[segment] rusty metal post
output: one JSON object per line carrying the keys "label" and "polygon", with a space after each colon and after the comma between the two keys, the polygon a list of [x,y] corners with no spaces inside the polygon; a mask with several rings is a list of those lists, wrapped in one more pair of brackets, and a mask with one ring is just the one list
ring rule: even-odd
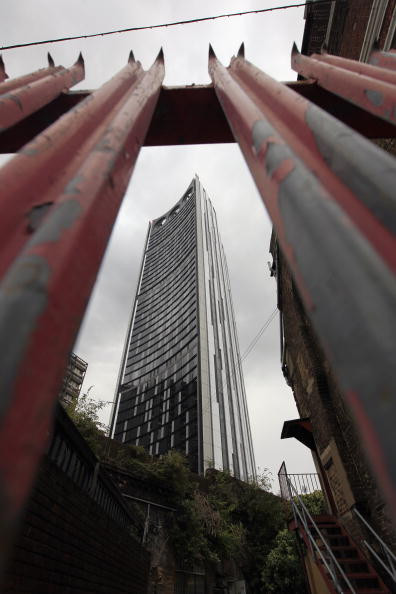
{"label": "rusty metal post", "polygon": [[380,68],[384,68],[395,71],[396,69],[396,52],[393,50],[388,52],[384,52],[376,50],[371,53],[369,60],[369,63]]}
{"label": "rusty metal post", "polygon": [[[102,129],[106,119],[135,83],[143,77],[144,72],[139,62],[135,61],[131,51],[127,65],[111,79],[84,100],[24,147],[15,157],[0,170],[0,185],[3,189],[0,199],[0,209],[3,214],[0,218],[0,278],[26,241],[26,225],[30,225],[29,217],[33,221],[38,214],[42,215],[46,207],[46,201],[42,198],[50,193],[55,197],[62,186],[63,180],[54,178],[54,171],[61,171],[71,166],[77,167],[86,154],[81,149],[85,143],[95,144],[95,133]],[[90,148],[86,144],[85,151]]]}
{"label": "rusty metal post", "polygon": [[0,84],[0,95],[6,94],[13,90],[18,89],[26,85],[30,84],[57,72],[64,71],[64,67],[61,66],[55,67],[53,60],[50,54],[48,52],[48,62],[49,64],[47,68],[43,68],[31,73],[26,74],[16,78],[8,79],[7,81]]}
{"label": "rusty metal post", "polygon": [[[314,79],[319,86],[355,104],[369,112],[396,125],[396,115],[394,107],[396,103],[396,87],[394,83],[395,74],[372,65],[351,66],[349,60],[333,57],[327,54],[308,57],[300,53],[294,43],[292,52],[291,63],[292,68],[305,78]],[[373,71],[377,71],[374,78]],[[348,69],[344,66],[348,63]]]}
{"label": "rusty metal post", "polygon": [[5,130],[50,102],[63,92],[84,79],[84,63],[81,53],[76,63],[70,68],[56,67],[50,66],[49,68],[12,80],[7,81],[0,84],[0,130]]}
{"label": "rusty metal post", "polygon": [[394,419],[396,415],[396,378],[394,372],[394,340],[396,325],[396,282],[394,273],[396,268],[396,205],[394,191],[396,184],[396,168],[394,159],[345,126],[280,83],[275,81],[244,60],[242,52],[225,68],[210,49],[209,70],[217,95],[273,222],[282,251],[288,262],[306,309],[340,384],[380,483],[390,504],[396,511],[396,450],[394,446]]}
{"label": "rusty metal post", "polygon": [[374,79],[389,83],[392,85],[396,85],[396,73],[390,69],[375,66],[375,65],[366,63],[329,54],[325,50],[320,54],[315,54],[311,55],[310,59],[338,67],[345,70]]}
{"label": "rusty metal post", "polygon": [[[19,199],[23,205],[18,211],[16,230],[18,238],[8,253],[4,276],[0,288],[0,340],[4,354],[0,362],[1,421],[0,430],[0,468],[1,530],[3,541],[9,544],[21,509],[30,489],[40,457],[45,448],[51,425],[52,412],[70,352],[84,312],[116,217],[156,105],[164,75],[163,51],[146,73],[138,64],[130,63],[126,69],[66,117],[72,129],[62,144],[59,135],[68,125],[60,120],[5,166],[5,179],[12,181],[13,176],[20,176],[18,165],[22,164],[28,181],[4,187],[3,205]],[[30,179],[33,197],[26,196],[24,190]],[[67,154],[63,155],[55,139]],[[36,180],[41,189],[34,188]],[[76,144],[79,149],[74,156]]]}

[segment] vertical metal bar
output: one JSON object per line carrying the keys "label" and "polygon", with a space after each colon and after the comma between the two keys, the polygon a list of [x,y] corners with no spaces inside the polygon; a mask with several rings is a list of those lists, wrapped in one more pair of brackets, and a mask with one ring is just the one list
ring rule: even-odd
{"label": "vertical metal bar", "polygon": [[321,185],[341,207],[392,270],[396,273],[396,202],[393,188],[396,183],[395,159],[325,112],[297,94],[286,86],[276,81],[239,56],[231,61],[229,71],[234,81],[246,90],[248,96],[263,115],[274,125],[279,141],[289,146],[311,171],[312,169]]}
{"label": "vertical metal bar", "polygon": [[144,531],[142,541],[143,546],[146,542],[149,527],[150,515],[150,509],[151,507],[149,502],[147,505],[147,511],[145,520]]}
{"label": "vertical metal bar", "polygon": [[390,70],[396,71],[396,52],[393,51],[391,52],[373,51],[370,56],[369,63],[380,68],[384,68]]}
{"label": "vertical metal bar", "polygon": [[10,534],[15,526],[20,510],[29,491],[51,421],[52,405],[56,400],[63,373],[104,253],[115,219],[154,111],[164,75],[163,55],[161,51],[153,66],[128,89],[123,100],[115,104],[112,112],[104,121],[96,120],[93,141],[81,145],[78,167],[62,170],[56,160],[50,176],[57,177],[56,194],[48,182],[49,190],[42,198],[44,203],[55,202],[43,219],[39,221],[20,254],[9,268],[0,286],[0,343],[6,347],[7,355],[0,362],[0,379],[3,398],[1,411],[0,451],[1,499],[4,503],[1,512],[1,534]]}
{"label": "vertical metal bar", "polygon": [[[49,59],[49,66],[36,71],[16,78],[8,79],[7,81],[0,84],[0,95],[2,95],[9,92],[20,88],[37,81],[51,75],[65,70],[62,66],[55,67],[52,59],[49,53],[48,55]],[[0,63],[0,70],[1,68],[1,61]]]}
{"label": "vertical metal bar", "polygon": [[375,65],[356,61],[356,60],[349,59],[323,52],[320,54],[312,54],[309,59],[314,60],[338,67],[351,72],[395,85],[396,83],[396,73],[391,69],[387,69],[375,66]]}
{"label": "vertical metal bar", "polygon": [[[255,68],[240,56],[232,60],[228,70],[219,62],[211,48],[209,59],[209,71],[218,97],[234,135],[240,146],[274,225],[280,246],[290,268],[309,316],[326,352],[356,422],[374,469],[390,505],[396,511],[396,456],[393,420],[396,416],[396,401],[391,395],[396,393],[396,377],[394,373],[394,329],[396,325],[396,280],[393,272],[396,268],[396,206],[394,192],[396,185],[395,161],[347,127]],[[378,211],[367,190],[374,183],[378,189],[375,194]],[[378,394],[385,394],[390,396],[379,400]]]}
{"label": "vertical metal bar", "polygon": [[106,121],[134,84],[143,77],[144,73],[139,62],[135,62],[132,51],[127,65],[111,79],[82,102],[29,143],[12,159],[0,169],[0,209],[2,213],[0,220],[0,278],[26,242],[28,232],[32,233],[37,225],[35,217],[42,217],[46,210],[62,191],[63,179],[54,179],[53,171],[62,171],[72,167],[77,168],[85,157],[86,151],[98,141],[96,135],[103,131]]}
{"label": "vertical metal bar", "polygon": [[[396,101],[396,89],[394,85],[392,72],[387,73],[383,70],[371,65],[366,65],[366,71],[377,72],[376,78],[357,71],[365,67],[354,67],[354,71],[345,69],[346,60],[340,58],[337,62],[343,61],[343,68],[327,62],[331,61],[332,57],[325,55],[319,58],[308,57],[300,53],[294,43],[292,54],[291,65],[293,69],[306,78],[314,78],[319,86],[342,97],[381,118],[394,124],[396,123],[396,114],[394,108]],[[383,82],[383,78],[392,79],[392,83]]]}
{"label": "vertical metal bar", "polygon": [[[0,130],[5,130],[50,102],[63,92],[84,79],[84,63],[81,53],[78,60],[70,69],[59,68],[49,68],[50,73],[21,87],[13,89],[11,93],[6,90],[4,94],[0,94]],[[13,81],[2,83],[4,87],[12,86]]]}

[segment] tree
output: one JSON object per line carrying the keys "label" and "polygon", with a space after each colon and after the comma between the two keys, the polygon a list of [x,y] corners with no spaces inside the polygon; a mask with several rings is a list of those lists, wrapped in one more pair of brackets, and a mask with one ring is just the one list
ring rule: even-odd
{"label": "tree", "polygon": [[99,456],[98,448],[106,435],[107,429],[106,425],[100,422],[99,415],[100,411],[107,406],[108,402],[94,399],[90,394],[93,385],[88,390],[70,403],[65,408],[69,416],[72,420],[95,453]]}

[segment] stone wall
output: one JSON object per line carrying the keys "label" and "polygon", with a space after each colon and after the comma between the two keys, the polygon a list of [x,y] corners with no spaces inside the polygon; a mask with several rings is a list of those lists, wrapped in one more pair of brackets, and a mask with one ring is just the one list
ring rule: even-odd
{"label": "stone wall", "polygon": [[20,535],[6,577],[3,593],[56,594],[85,594],[93,592],[107,594],[146,594],[147,590],[150,556],[128,533],[105,514],[103,510],[50,460],[45,459],[42,464],[33,493],[27,507]]}

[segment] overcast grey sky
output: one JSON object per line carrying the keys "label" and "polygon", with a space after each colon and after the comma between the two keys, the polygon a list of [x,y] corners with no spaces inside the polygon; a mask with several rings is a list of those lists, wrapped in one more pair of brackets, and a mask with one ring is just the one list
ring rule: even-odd
{"label": "overcast grey sky", "polygon": [[[148,221],[158,217],[178,200],[194,175],[198,174],[215,207],[230,272],[236,320],[242,354],[276,306],[275,281],[269,275],[268,267],[271,224],[237,144],[147,148],[142,149],[112,236],[75,349],[89,365],[84,387],[94,386],[91,392],[99,399],[112,400],[129,316],[133,300]],[[226,65],[244,40],[246,58],[278,80],[295,80],[295,74],[290,68],[290,54],[293,40],[300,46],[304,27],[303,7],[287,10],[154,30],[5,51],[3,55],[9,77],[15,77],[46,65],[46,52],[50,51],[57,65],[71,66],[81,49],[85,60],[87,78],[74,89],[92,89],[98,87],[125,65],[131,48],[146,70],[150,66],[162,45],[164,50],[166,73],[164,85],[206,84],[210,82],[207,67],[208,46],[211,41],[219,59]],[[2,0],[1,45],[136,26],[146,25],[285,4],[284,0],[170,1],[105,0]],[[275,476],[284,459],[290,472],[309,472],[314,468],[308,450],[295,440],[279,440],[283,421],[298,417],[292,393],[283,379],[279,359],[279,322],[277,316],[243,365],[257,466],[270,469]],[[108,406],[105,423],[110,411]]]}

